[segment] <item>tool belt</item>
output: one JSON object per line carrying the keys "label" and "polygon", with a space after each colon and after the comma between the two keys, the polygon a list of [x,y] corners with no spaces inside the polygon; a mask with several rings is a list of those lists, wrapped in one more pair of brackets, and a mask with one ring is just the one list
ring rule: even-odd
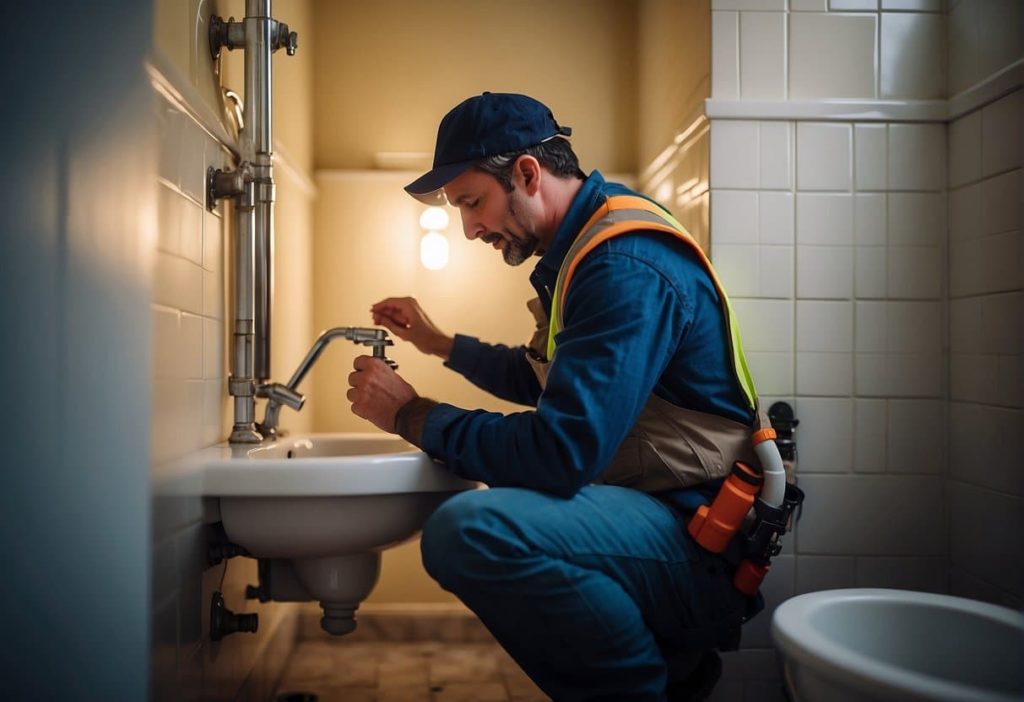
{"label": "tool belt", "polygon": [[770,568],[770,560],[782,550],[781,537],[790,530],[794,515],[799,509],[804,499],[804,493],[794,484],[786,482],[781,503],[777,505],[771,505],[760,497],[764,481],[761,471],[738,460],[711,504],[699,507],[688,524],[688,531],[698,544],[710,552],[721,554],[728,548],[740,554],[733,580],[734,586],[746,595],[755,595]]}

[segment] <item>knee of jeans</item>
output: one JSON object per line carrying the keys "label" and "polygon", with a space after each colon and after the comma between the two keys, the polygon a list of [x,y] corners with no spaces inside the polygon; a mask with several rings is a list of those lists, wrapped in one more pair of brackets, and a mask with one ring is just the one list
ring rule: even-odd
{"label": "knee of jeans", "polygon": [[486,549],[484,542],[489,541],[494,534],[493,526],[485,526],[490,510],[484,505],[487,491],[468,491],[455,496],[443,503],[424,524],[421,536],[421,553],[424,566],[429,575],[447,589],[451,589],[460,582],[471,579],[474,571]]}

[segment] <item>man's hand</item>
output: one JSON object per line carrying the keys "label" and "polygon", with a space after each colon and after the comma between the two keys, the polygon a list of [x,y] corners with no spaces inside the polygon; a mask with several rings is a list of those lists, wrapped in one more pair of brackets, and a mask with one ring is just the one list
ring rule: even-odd
{"label": "man's hand", "polygon": [[379,428],[390,433],[395,433],[395,417],[399,409],[411,400],[418,397],[416,391],[383,361],[363,354],[354,360],[355,371],[349,375],[348,382],[351,387],[347,392],[347,398],[352,404],[353,413],[369,421]]}
{"label": "man's hand", "polygon": [[411,297],[388,298],[373,305],[370,310],[373,317],[373,324],[385,327],[400,339],[411,342],[417,349],[426,354],[439,356],[445,360],[449,358],[454,340],[438,329],[420,307],[416,299]]}

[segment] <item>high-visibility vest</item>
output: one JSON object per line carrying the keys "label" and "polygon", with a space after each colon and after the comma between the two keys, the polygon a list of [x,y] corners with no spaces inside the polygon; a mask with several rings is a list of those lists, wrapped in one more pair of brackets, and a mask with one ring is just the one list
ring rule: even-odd
{"label": "high-visibility vest", "polygon": [[694,239],[671,214],[647,199],[632,195],[609,196],[584,226],[567,253],[558,274],[553,295],[547,345],[547,358],[553,361],[557,346],[556,337],[562,327],[562,318],[566,294],[576,269],[586,255],[602,243],[614,237],[637,231],[661,231],[673,236],[688,245],[697,256],[713,283],[720,299],[720,310],[729,333],[728,338],[729,354],[735,379],[745,398],[748,408],[753,412],[757,406],[757,392],[743,351],[739,328],[726,292],[706,255]]}

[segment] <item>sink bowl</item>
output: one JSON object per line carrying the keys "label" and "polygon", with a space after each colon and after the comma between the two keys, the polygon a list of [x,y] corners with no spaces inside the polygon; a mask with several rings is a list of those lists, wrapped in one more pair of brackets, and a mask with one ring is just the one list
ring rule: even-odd
{"label": "sink bowl", "polygon": [[337,635],[354,629],[354,611],[376,583],[379,573],[380,551],[414,537],[431,513],[453,494],[478,487],[476,483],[457,478],[417,448],[394,435],[354,434],[308,434],[285,438],[255,447],[222,447],[218,455],[205,464],[203,494],[218,498],[221,522],[230,541],[244,548],[252,556],[261,559],[261,599],[280,601],[320,600],[326,614],[321,626]]}

